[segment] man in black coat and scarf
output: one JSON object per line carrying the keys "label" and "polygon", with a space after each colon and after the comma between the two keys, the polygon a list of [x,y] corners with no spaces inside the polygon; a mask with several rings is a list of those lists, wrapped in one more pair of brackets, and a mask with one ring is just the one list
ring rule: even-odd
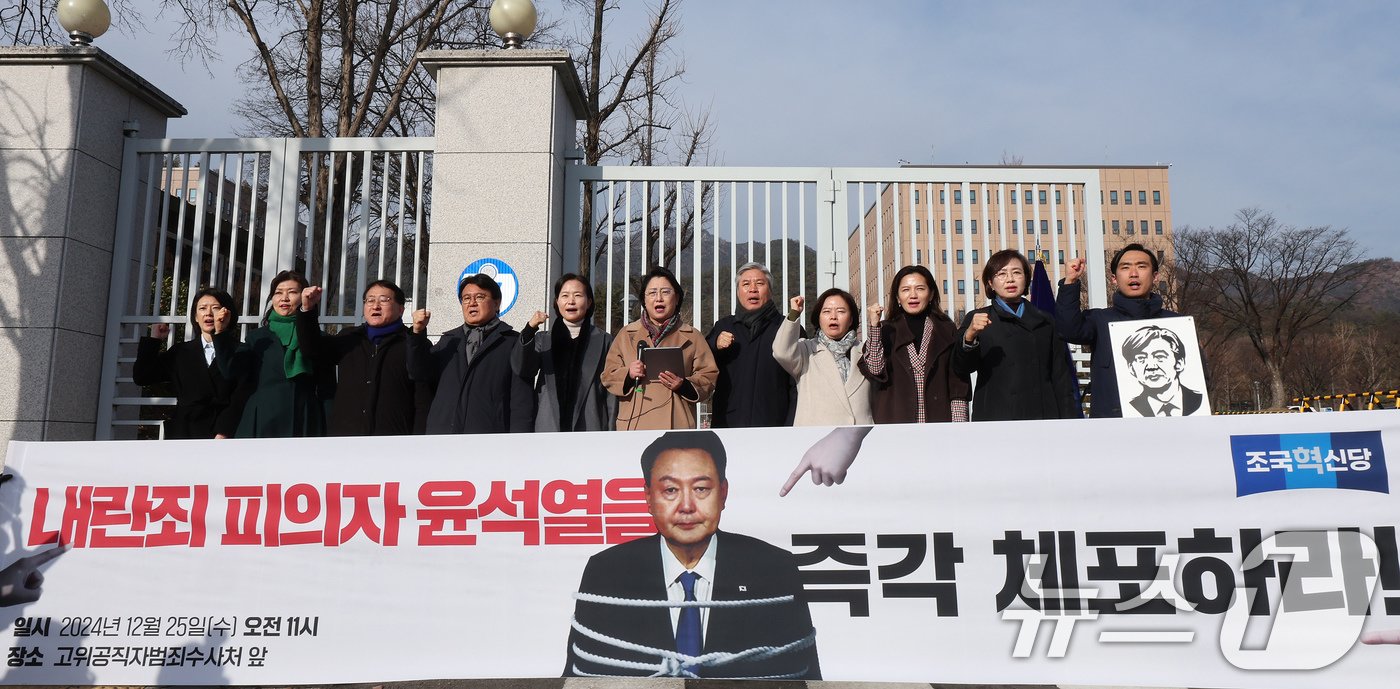
{"label": "man in black coat and scarf", "polygon": [[773,343],[782,317],[772,299],[772,274],[763,264],[750,262],[738,268],[736,283],[737,314],[719,320],[706,337],[719,367],[720,373],[711,406],[712,411],[711,426],[717,428],[792,426],[796,408],[796,385],[792,378],[773,357]]}
{"label": "man in black coat and scarf", "polygon": [[433,390],[429,383],[412,380],[407,365],[410,332],[402,321],[406,300],[404,291],[390,280],[376,280],[367,286],[362,298],[364,323],[332,335],[322,333],[313,320],[305,319],[297,321],[299,339],[317,349],[319,360],[337,365],[338,381],[327,424],[327,436],[403,435],[423,433]]}
{"label": "man in black coat and scarf", "polygon": [[464,324],[445,333],[431,350],[425,332],[431,313],[426,310],[415,311],[407,364],[413,379],[435,385],[435,392],[427,414],[426,429],[427,434],[526,432],[533,430],[535,403],[532,385],[515,373],[511,360],[518,336],[515,330],[498,319],[501,291],[499,286],[489,275],[477,274],[463,279],[458,286]]}

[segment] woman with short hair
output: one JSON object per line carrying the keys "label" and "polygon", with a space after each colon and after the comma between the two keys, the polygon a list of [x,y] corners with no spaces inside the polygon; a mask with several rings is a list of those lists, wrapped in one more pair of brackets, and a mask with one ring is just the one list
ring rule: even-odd
{"label": "woman with short hair", "polygon": [[217,361],[224,376],[249,386],[249,394],[235,436],[240,438],[301,437],[322,436],[325,432],[325,411],[316,386],[317,365],[311,344],[298,335],[298,319],[307,319],[301,329],[315,328],[315,321],[309,312],[319,303],[321,288],[311,286],[300,273],[288,270],[279,273],[270,280],[270,295],[262,326],[248,333],[246,342],[238,344],[235,323],[216,326],[214,341]]}
{"label": "woman with short hair", "polygon": [[960,375],[978,374],[970,416],[974,421],[1075,418],[1081,417],[1075,391],[1076,386],[1066,343],[1056,331],[1053,320],[1026,300],[1031,269],[1028,260],[1016,250],[1008,249],[993,254],[983,268],[982,281],[992,304],[966,314],[958,334],[958,345],[953,348],[953,366]]}
{"label": "woman with short hair", "polygon": [[594,311],[593,289],[587,278],[569,272],[555,282],[553,290],[556,317],[548,330],[539,330],[548,318],[544,312],[536,312],[521,333],[513,361],[521,376],[534,383],[536,396],[535,432],[612,430],[616,419],[616,398],[605,389],[600,381],[606,354],[613,343],[613,336],[593,323]]}
{"label": "woman with short hair", "polygon": [[177,401],[173,415],[164,425],[164,437],[168,439],[194,439],[229,438],[234,437],[242,409],[236,382],[221,374],[214,345],[215,326],[227,326],[233,319],[236,307],[233,297],[223,290],[206,287],[194,294],[189,311],[191,333],[197,335],[161,351],[161,346],[170,334],[171,326],[165,323],[151,324],[148,337],[141,337],[132,372],[132,381],[141,387],[169,383]]}
{"label": "woman with short hair", "polygon": [[[684,302],[684,290],[671,272],[663,267],[657,266],[650,269],[638,283],[642,297],[640,318],[624,327],[616,336],[608,353],[601,380],[606,389],[618,398],[616,426],[621,430],[659,430],[696,428],[697,404],[710,399],[719,373],[713,354],[701,333],[681,320],[680,309]],[[639,349],[658,347],[677,347],[681,349],[682,370],[679,376],[668,370],[655,375],[648,373],[640,357]]]}
{"label": "woman with short hair", "polygon": [[794,425],[848,425],[873,423],[871,404],[871,385],[855,364],[862,357],[863,347],[858,338],[859,309],[854,296],[838,288],[830,288],[817,298],[809,314],[809,322],[816,336],[804,339],[798,322],[804,303],[803,297],[795,296],[789,302],[790,310],[778,329],[773,344],[773,358],[796,380],[797,396]]}

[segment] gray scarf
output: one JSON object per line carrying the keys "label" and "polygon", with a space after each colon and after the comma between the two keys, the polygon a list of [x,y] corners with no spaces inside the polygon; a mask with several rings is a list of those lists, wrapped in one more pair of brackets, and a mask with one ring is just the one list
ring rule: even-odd
{"label": "gray scarf", "polygon": [[499,318],[492,318],[491,320],[479,326],[474,326],[466,325],[466,355],[467,363],[470,364],[476,357],[479,352],[485,337],[500,324]]}
{"label": "gray scarf", "polygon": [[839,340],[832,340],[823,330],[818,330],[817,341],[831,353],[841,374],[843,382],[847,381],[851,365],[849,353],[852,348],[858,341],[856,334],[856,328],[852,328]]}

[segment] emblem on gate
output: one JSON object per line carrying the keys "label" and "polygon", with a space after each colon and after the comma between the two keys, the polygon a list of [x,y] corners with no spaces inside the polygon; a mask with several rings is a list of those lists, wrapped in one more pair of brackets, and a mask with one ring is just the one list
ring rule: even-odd
{"label": "emblem on gate", "polygon": [[463,270],[458,279],[458,285],[465,278],[478,274],[484,274],[496,281],[501,290],[501,298],[499,315],[504,316],[513,306],[520,292],[520,283],[514,269],[502,260],[493,258],[483,258],[472,262]]}

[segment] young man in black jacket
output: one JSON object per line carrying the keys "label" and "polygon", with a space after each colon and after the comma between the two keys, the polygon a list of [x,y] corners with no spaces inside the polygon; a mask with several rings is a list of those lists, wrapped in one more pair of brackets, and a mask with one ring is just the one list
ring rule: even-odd
{"label": "young man in black jacket", "polygon": [[1090,392],[1091,396],[1090,416],[1096,418],[1123,416],[1119,398],[1115,369],[1116,356],[1110,345],[1109,322],[1174,317],[1179,314],[1164,308],[1161,296],[1152,292],[1157,282],[1159,264],[1156,255],[1139,243],[1132,243],[1115,252],[1110,264],[1113,273],[1112,283],[1117,289],[1109,308],[1082,310],[1080,304],[1080,280],[1084,274],[1086,261],[1083,257],[1068,261],[1056,298],[1056,327],[1067,342],[1092,347]]}

